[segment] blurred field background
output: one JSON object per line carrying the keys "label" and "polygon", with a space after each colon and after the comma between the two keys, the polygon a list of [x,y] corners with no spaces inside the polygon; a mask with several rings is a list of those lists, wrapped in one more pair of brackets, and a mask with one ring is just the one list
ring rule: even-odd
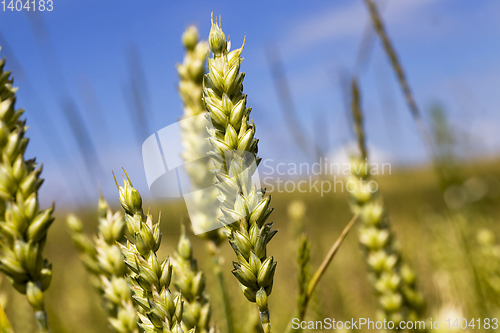
{"label": "blurred field background", "polygon": [[[420,168],[396,171],[392,176],[379,178],[380,187],[404,256],[412,263],[418,275],[418,282],[428,302],[426,313],[433,317],[479,318],[482,299],[474,292],[474,280],[457,233],[457,216],[448,210],[441,196],[433,170]],[[273,219],[280,231],[269,249],[279,264],[270,305],[273,312],[273,323],[277,331],[283,331],[294,309],[297,286],[296,244],[291,239],[291,230],[286,213],[289,203],[294,200],[302,200],[307,206],[306,230],[312,243],[312,269],[316,268],[351,217],[347,204],[347,195],[329,193],[322,198],[317,194],[284,193],[273,195],[272,204],[277,214]],[[106,314],[99,306],[100,298],[92,288],[87,274],[69,238],[64,223],[56,223],[52,229],[47,247],[47,255],[54,263],[54,282],[47,296],[47,308],[55,332],[107,332]],[[327,317],[343,320],[362,317],[375,318],[376,304],[365,273],[366,269],[357,240],[356,229],[348,236],[321,282],[312,301],[307,320],[320,320]],[[497,161],[485,161],[464,167],[464,174],[489,185],[480,201],[471,204],[465,215],[459,215],[467,218],[465,226],[470,233],[470,243],[477,249],[476,232],[484,226],[499,234],[500,174]],[[163,241],[160,254],[173,254],[180,234],[179,222],[189,220],[183,202],[166,204],[151,202],[153,215],[162,210],[162,223]],[[1,290],[7,294],[7,314],[17,332],[33,332],[35,328],[30,308],[25,298],[15,293],[5,280]],[[231,290],[233,309],[246,309],[237,312],[236,327],[245,332],[255,310],[253,305],[248,304],[230,273],[233,252],[227,243],[224,248],[227,285]],[[200,266],[207,274],[207,284],[213,306],[213,318],[222,325],[222,310],[208,255],[201,240],[190,234]],[[77,212],[86,220],[89,233],[96,228],[95,206]],[[485,306],[491,318],[499,315],[496,295],[488,294]],[[65,218],[65,210],[60,208],[56,216],[59,222]]]}
{"label": "blurred field background", "polygon": [[[162,255],[172,255],[180,235],[180,223],[190,223],[183,200],[158,200],[149,195],[142,165],[140,146],[149,135],[181,118],[182,108],[176,89],[175,63],[182,62],[183,52],[180,37],[187,24],[197,23],[203,37],[208,35],[210,11],[222,16],[223,27],[238,46],[246,32],[245,63],[245,85],[260,141],[260,156],[278,163],[314,162],[321,156],[344,163],[346,146],[354,139],[349,118],[349,95],[346,83],[354,74],[360,78],[369,149],[374,160],[392,164],[392,174],[376,177],[403,255],[413,266],[428,305],[425,312],[428,317],[459,318],[500,317],[500,263],[498,246],[493,246],[490,257],[483,252],[477,233],[484,227],[500,238],[500,135],[498,87],[500,46],[490,41],[500,38],[499,5],[494,1],[387,1],[379,3],[391,39],[401,60],[438,154],[435,161],[430,160],[378,39],[370,28],[370,20],[362,2],[285,2],[232,5],[228,2],[139,5],[130,3],[106,4],[96,1],[77,2],[59,1],[51,13],[20,13],[0,12],[0,45],[19,90],[18,106],[26,108],[30,141],[27,157],[36,156],[45,166],[40,197],[45,206],[56,201],[56,220],[49,233],[46,255],[54,265],[54,279],[47,293],[47,307],[53,332],[107,332],[106,314],[72,243],[63,220],[72,211],[84,219],[88,235],[95,233],[98,192],[99,186],[115,209],[120,209],[111,173],[125,167],[155,216],[162,210]],[[270,305],[275,332],[283,332],[294,310],[297,287],[296,247],[287,213],[291,201],[302,200],[307,208],[305,228],[311,242],[312,270],[316,269],[351,217],[347,193],[329,193],[323,196],[314,193],[272,193],[273,220],[280,231],[268,249],[279,264]],[[317,289],[309,309],[307,320],[375,318],[376,305],[358,244],[356,230],[351,231]],[[35,332],[35,325],[29,304],[3,279],[0,289],[7,300],[6,312],[17,333]],[[248,321],[257,321],[254,305],[248,304],[231,275],[232,251],[227,243],[223,248],[226,282],[231,291],[236,327],[246,332]],[[214,320],[223,326],[222,311],[204,242],[189,234],[200,266],[206,273]]]}

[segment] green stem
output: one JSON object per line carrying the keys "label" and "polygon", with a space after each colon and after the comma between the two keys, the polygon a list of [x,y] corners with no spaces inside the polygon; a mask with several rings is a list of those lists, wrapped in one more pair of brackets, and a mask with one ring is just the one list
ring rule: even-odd
{"label": "green stem", "polygon": [[36,320],[40,333],[50,333],[50,330],[48,324],[47,315],[45,310],[41,310],[39,311],[35,311],[34,313]]}
{"label": "green stem", "polygon": [[271,329],[270,316],[268,306],[267,302],[263,308],[259,308],[259,315],[264,333],[271,333]]}
{"label": "green stem", "polygon": [[320,266],[311,279],[308,285],[305,304],[304,305],[305,309],[301,309],[300,313],[303,313],[305,316],[305,312],[308,302],[312,295],[315,288],[331,262],[334,256],[338,250],[352,227],[356,221],[360,213],[356,213],[344,229],[341,234],[332,247]]}
{"label": "green stem", "polygon": [[301,322],[305,317],[305,316],[310,299],[313,293],[315,288],[328,267],[336,253],[359,216],[359,213],[356,213],[344,229],[339,237],[333,245],[320,266],[315,273],[309,282],[306,292],[304,296],[304,301],[300,303],[300,308],[295,309],[294,313],[287,327],[286,333],[295,332],[299,331],[292,329],[292,320],[297,317]]}
{"label": "green stem", "polygon": [[227,289],[224,280],[223,272],[222,272],[220,264],[220,259],[218,246],[214,244],[210,244],[211,251],[210,251],[212,258],[213,267],[213,271],[217,281],[220,290],[220,294],[222,297],[223,308],[226,325],[226,332],[230,333],[234,333],[232,318],[231,307],[230,303]]}

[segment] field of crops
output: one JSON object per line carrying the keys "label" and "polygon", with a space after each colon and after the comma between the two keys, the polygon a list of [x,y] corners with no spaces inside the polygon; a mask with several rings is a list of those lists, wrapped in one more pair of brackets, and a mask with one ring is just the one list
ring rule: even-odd
{"label": "field of crops", "polygon": [[[287,77],[277,46],[270,42],[266,47],[270,76],[262,75],[262,70],[246,71],[246,49],[254,70],[259,61],[249,39],[233,37],[234,21],[223,28],[220,16],[213,15],[199,26],[189,25],[178,37],[184,55],[176,63],[175,89],[182,107],[168,107],[176,122],[150,125],[154,119],[139,49],[132,45],[127,52],[129,81],[122,89],[128,111],[114,111],[112,126],[100,110],[100,104],[89,83],[81,103],[72,97],[41,17],[54,10],[54,1],[39,1],[37,8],[42,14],[26,14],[35,37],[54,93],[34,89],[1,33],[0,44],[7,45],[7,57],[0,61],[0,266],[0,333],[85,333],[92,332],[143,333],[256,333],[321,331],[390,332],[500,332],[500,163],[497,152],[483,148],[496,138],[483,122],[481,134],[465,132],[452,112],[438,102],[422,108],[396,44],[390,37],[390,24],[384,20],[384,4],[373,0],[362,1],[368,23],[359,44],[354,68],[330,75],[340,82],[341,107],[334,122],[326,111],[311,114]],[[394,109],[380,117],[373,112],[373,90],[365,74],[375,45],[394,81],[388,85],[376,84],[383,109]],[[59,98],[63,119],[21,108],[30,103]],[[256,100],[252,95],[261,79],[273,82],[276,100]],[[381,143],[380,135],[386,136],[399,159],[381,154],[374,142]],[[36,0],[18,8],[18,1],[3,4],[3,13],[33,9]],[[303,86],[309,107],[323,92]],[[47,172],[33,156],[40,148],[42,157],[51,156]],[[397,114],[388,92],[391,84],[399,94]],[[282,110],[281,118],[268,111],[276,105]],[[330,136],[343,143],[332,151]],[[304,120],[314,122],[312,135]],[[126,116],[132,126],[125,126],[121,117]],[[15,83],[16,70],[23,79]],[[45,204],[53,197],[57,200],[51,205]],[[73,144],[61,144],[71,137]]]}

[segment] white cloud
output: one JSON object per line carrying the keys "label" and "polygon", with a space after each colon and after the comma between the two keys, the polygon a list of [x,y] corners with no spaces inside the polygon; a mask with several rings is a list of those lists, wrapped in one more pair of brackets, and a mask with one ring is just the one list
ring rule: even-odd
{"label": "white cloud", "polygon": [[[361,1],[352,2],[347,6],[342,7],[334,6],[329,9],[316,14],[300,21],[290,29],[289,33],[285,39],[280,43],[286,53],[283,54],[298,53],[308,50],[308,48],[319,43],[346,38],[358,37],[362,35],[363,30],[368,25],[368,12]],[[382,12],[385,23],[395,30],[408,23],[408,19],[417,14],[425,7],[439,1],[433,0],[392,0],[385,3],[378,7],[386,8]]]}

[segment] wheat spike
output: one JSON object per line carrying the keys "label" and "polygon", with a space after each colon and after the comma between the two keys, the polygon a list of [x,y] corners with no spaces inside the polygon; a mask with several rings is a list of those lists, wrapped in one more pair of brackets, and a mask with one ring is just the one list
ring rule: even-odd
{"label": "wheat spike", "polygon": [[[183,303],[181,295],[174,296],[169,289],[172,273],[172,268],[169,257],[159,262],[156,253],[160,247],[161,239],[160,227],[159,221],[153,224],[153,219],[150,213],[144,214],[142,207],[142,198],[137,190],[133,186],[127,174],[123,179],[124,185],[118,186],[120,202],[125,212],[125,219],[128,230],[131,236],[125,245],[120,245],[125,261],[131,272],[127,274],[127,281],[133,293],[133,297],[142,309],[136,313],[140,320],[139,326],[147,333],[177,333],[182,332],[181,323],[183,312]],[[194,333],[194,328],[188,332]]]}
{"label": "wheat spike", "polygon": [[213,148],[210,154],[215,165],[214,170],[217,180],[216,185],[220,193],[219,198],[223,215],[220,219],[225,226],[224,231],[237,256],[237,261],[233,263],[234,268],[233,273],[238,280],[243,293],[249,301],[257,303],[263,328],[265,333],[271,332],[268,304],[268,297],[271,293],[276,264],[272,256],[268,256],[266,246],[278,230],[272,230],[272,223],[265,223],[273,210],[269,208],[270,198],[264,197],[265,191],[251,185],[251,176],[260,160],[257,156],[258,140],[254,138],[255,124],[248,121],[251,109],[246,106],[247,96],[243,94],[243,83],[244,74],[239,72],[242,59],[240,56],[244,46],[229,53],[229,44],[220,26],[220,22],[212,23],[209,39],[209,46],[213,55],[207,59],[208,73],[205,77],[203,87],[205,104],[214,128],[210,129],[210,142]]}
{"label": "wheat spike", "polygon": [[197,266],[197,262],[193,257],[193,251],[191,243],[186,234],[185,228],[182,224],[182,230],[177,249],[177,251],[174,256],[174,277],[173,282],[176,288],[182,295],[185,300],[184,304],[184,308],[182,321],[183,329],[188,330],[195,327],[198,333],[207,333],[210,329],[209,324],[211,313],[211,308],[208,297],[205,291],[205,278],[204,274]]}
{"label": "wheat spike", "polygon": [[68,215],[67,224],[73,242],[80,253],[80,258],[92,277],[91,282],[98,291],[103,299],[104,306],[108,312],[108,320],[115,332],[120,333],[138,333],[136,309],[133,303],[131,292],[125,277],[127,270],[120,248],[117,243],[124,243],[125,222],[120,212],[113,213],[105,200],[101,195],[98,205],[98,232],[93,241],[85,234],[81,220],[74,215]]}
{"label": "wheat spike", "polygon": [[[205,155],[210,146],[206,138],[206,125],[203,118],[192,118],[207,112],[202,99],[203,95],[203,76],[206,71],[205,65],[209,44],[205,41],[200,41],[198,31],[195,26],[189,26],[182,36],[182,41],[186,51],[183,63],[176,66],[180,80],[178,89],[184,105],[184,112],[183,119],[191,119],[187,122],[181,122],[182,143],[184,148],[183,157],[188,162],[185,166],[187,172],[195,189],[204,189],[203,193],[192,197],[198,210],[190,213],[192,223],[197,225],[192,229],[205,230],[205,225],[213,225],[220,215],[218,205],[213,206],[217,201],[218,192],[216,188],[210,188],[215,182],[215,176],[211,171],[213,164],[210,158],[197,158]],[[233,333],[231,308],[229,301],[228,293],[221,268],[220,244],[225,238],[220,228],[197,235],[207,240],[207,247],[212,259],[214,274],[217,280],[223,303],[224,315],[228,333]]]}
{"label": "wheat spike", "polygon": [[43,258],[42,252],[46,241],[48,229],[53,222],[52,213],[55,207],[39,210],[38,191],[43,182],[40,176],[42,169],[38,167],[34,159],[26,160],[24,155],[29,139],[24,136],[27,129],[26,121],[20,119],[25,110],[15,108],[17,88],[13,88],[13,80],[10,76],[10,72],[4,70],[5,60],[0,60],[0,150],[1,154],[0,171],[0,210],[2,218],[0,225],[0,270],[5,273],[17,291],[26,295],[29,303],[33,309],[40,332],[49,332],[48,324],[44,304],[44,291],[49,287],[52,277],[52,268],[48,261]]}
{"label": "wheat spike", "polygon": [[424,304],[423,296],[417,291],[415,284],[416,276],[409,266],[405,264],[399,250],[395,244],[395,236],[390,227],[390,222],[381,197],[376,191],[370,188],[370,172],[364,133],[359,88],[355,78],[352,82],[352,110],[360,157],[351,156],[351,174],[348,180],[357,186],[351,193],[351,208],[353,212],[359,214],[362,223],[359,234],[359,240],[365,255],[365,259],[370,270],[369,278],[375,290],[384,319],[395,322],[395,327],[398,327],[398,323],[404,320],[416,320],[421,316]]}

